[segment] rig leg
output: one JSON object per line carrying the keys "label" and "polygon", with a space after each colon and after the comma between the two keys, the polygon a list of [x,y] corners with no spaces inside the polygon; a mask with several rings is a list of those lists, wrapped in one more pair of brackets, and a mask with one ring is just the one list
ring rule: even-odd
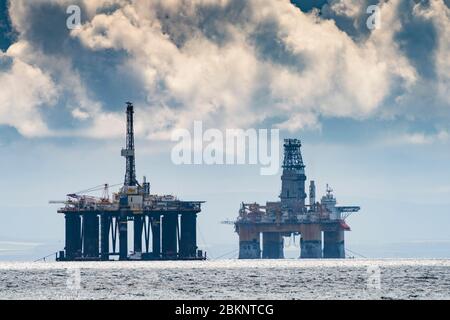
{"label": "rig leg", "polygon": [[145,246],[145,251],[148,255],[149,251],[150,242],[151,226],[151,218],[148,216],[144,216],[143,219],[143,226]]}
{"label": "rig leg", "polygon": [[73,260],[80,255],[81,247],[81,218],[78,214],[74,214],[70,213],[65,215],[65,226],[66,230],[65,249],[65,260],[69,261]]}
{"label": "rig leg", "polygon": [[261,259],[260,237],[260,233],[250,227],[243,227],[241,226],[238,231],[239,237],[239,259]]}
{"label": "rig leg", "polygon": [[197,213],[186,213],[181,215],[181,229],[180,252],[180,257],[187,258],[196,257],[197,249],[197,240],[196,231]]}
{"label": "rig leg", "polygon": [[162,222],[162,254],[163,258],[168,259],[177,258],[177,235],[178,217],[178,213],[169,213],[163,215]]}
{"label": "rig leg", "polygon": [[119,226],[118,220],[118,216],[114,216],[112,217],[111,218],[111,229],[110,231],[111,233],[112,251],[115,255],[116,251],[117,244],[118,224]]}
{"label": "rig leg", "polygon": [[337,259],[341,258],[344,259],[345,257],[344,231],[328,231],[324,233],[324,258],[333,258]]}
{"label": "rig leg", "polygon": [[102,212],[100,221],[101,223],[101,260],[106,261],[110,260],[109,259],[109,234],[111,223],[111,218],[108,213],[103,213]]}
{"label": "rig leg", "polygon": [[145,218],[141,215],[135,215],[134,218],[134,252],[137,253],[142,253],[142,237],[144,220],[142,219]]}
{"label": "rig leg", "polygon": [[99,218],[95,212],[88,212],[83,215],[83,257],[88,258],[99,259]]}
{"label": "rig leg", "polygon": [[151,220],[152,240],[152,254],[155,259],[160,259],[161,255],[161,216],[159,215],[153,215],[155,216],[151,216]]}
{"label": "rig leg", "polygon": [[123,261],[128,259],[128,227],[127,212],[125,211],[120,213],[119,220],[119,260]]}
{"label": "rig leg", "polygon": [[270,233],[267,232],[263,233],[263,258],[266,259],[282,259],[284,258],[284,254],[283,250],[284,244],[282,235],[279,233]]}
{"label": "rig leg", "polygon": [[313,259],[317,259],[322,258],[322,235],[321,226],[318,224],[309,224],[304,226],[301,235],[302,236],[301,241],[301,254],[300,258]]}

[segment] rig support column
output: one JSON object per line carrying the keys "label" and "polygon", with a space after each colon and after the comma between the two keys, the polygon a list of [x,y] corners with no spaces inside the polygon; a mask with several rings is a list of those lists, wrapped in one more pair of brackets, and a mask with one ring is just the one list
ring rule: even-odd
{"label": "rig support column", "polygon": [[245,227],[241,225],[238,232],[239,236],[239,259],[261,259],[260,237],[260,233],[251,227]]}
{"label": "rig support column", "polygon": [[121,211],[119,217],[119,260],[127,260],[128,258],[128,229],[127,212],[125,211]]}
{"label": "rig support column", "polygon": [[95,259],[99,257],[99,218],[95,212],[88,212],[83,215],[83,256],[87,258],[91,258]]}
{"label": "rig support column", "polygon": [[187,258],[191,257],[195,257],[197,252],[197,246],[196,229],[197,213],[185,213],[181,215],[181,229],[180,252],[180,257]]}
{"label": "rig support column", "polygon": [[301,234],[301,254],[300,258],[313,259],[322,258],[322,235],[321,226],[318,224],[308,224],[303,226]]}
{"label": "rig support column", "polygon": [[101,260],[105,261],[109,260],[109,236],[111,223],[111,219],[108,213],[104,212],[102,212],[100,220],[101,227]]}
{"label": "rig support column", "polygon": [[137,253],[142,253],[142,243],[143,223],[143,215],[134,215],[134,252]]}
{"label": "rig support column", "polygon": [[81,219],[80,215],[71,213],[65,213],[65,227],[66,231],[65,248],[65,259],[69,261],[73,260],[80,255],[81,251]]}
{"label": "rig support column", "polygon": [[159,215],[152,215],[150,223],[151,223],[152,237],[152,253],[154,258],[159,259],[161,256],[161,225],[160,220],[161,222],[161,216]]}
{"label": "rig support column", "polygon": [[162,257],[168,259],[177,257],[177,238],[178,214],[173,212],[171,213],[167,213],[163,215],[162,222]]}
{"label": "rig support column", "polygon": [[337,259],[341,258],[345,258],[345,252],[344,233],[343,229],[338,231],[328,231],[324,232],[324,249],[323,253],[325,258],[333,258]]}
{"label": "rig support column", "polygon": [[284,254],[283,250],[284,244],[282,235],[279,233],[274,233],[264,232],[263,235],[263,253],[262,255],[263,259],[282,259],[284,258]]}

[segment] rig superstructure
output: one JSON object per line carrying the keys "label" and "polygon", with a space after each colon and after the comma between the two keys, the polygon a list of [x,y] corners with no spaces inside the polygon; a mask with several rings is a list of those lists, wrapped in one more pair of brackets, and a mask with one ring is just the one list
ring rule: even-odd
{"label": "rig superstructure", "polygon": [[[301,141],[296,139],[285,139],[284,144],[284,156],[280,202],[267,202],[265,206],[257,203],[242,203],[237,220],[232,222],[224,222],[234,224],[235,230],[239,236],[239,259],[280,259],[284,258],[284,238],[293,235],[300,235],[300,258],[345,258],[344,232],[351,230],[345,220],[350,214],[360,211],[360,206],[336,206],[336,200],[333,195],[333,191],[327,184],[326,193],[318,203],[316,200],[316,188],[314,180],[310,182],[309,191],[309,204],[306,203],[307,195],[305,191],[305,184],[306,180],[305,169],[301,153]],[[262,233],[262,253],[260,242]],[[323,248],[322,245],[322,232],[323,234]]]}
{"label": "rig superstructure", "polygon": [[[57,260],[62,261],[84,261],[109,260],[116,257],[120,260],[205,260],[207,255],[197,248],[197,214],[201,212],[201,206],[204,201],[182,201],[171,195],[155,195],[150,193],[150,184],[144,176],[142,184],[137,181],[136,174],[133,119],[134,115],[134,108],[132,103],[127,103],[127,110],[126,148],[121,151],[121,155],[126,159],[126,167],[124,183],[119,192],[110,197],[108,184],[101,186],[104,191],[102,197],[98,198],[79,193],[67,195],[67,201],[51,201],[51,203],[61,203],[65,206],[57,211],[65,215],[65,250],[58,253]],[[133,250],[129,252],[128,245],[129,224],[132,224],[133,238]],[[93,188],[84,192],[96,190],[97,189]]]}

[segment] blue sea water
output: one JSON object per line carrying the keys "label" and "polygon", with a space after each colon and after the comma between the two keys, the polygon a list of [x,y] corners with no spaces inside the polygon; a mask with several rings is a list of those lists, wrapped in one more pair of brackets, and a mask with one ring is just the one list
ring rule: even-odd
{"label": "blue sea water", "polygon": [[222,260],[198,262],[93,262],[66,263],[48,262],[29,263],[23,262],[0,262],[0,299],[205,299],[399,299],[450,299],[450,259],[421,260],[365,259],[330,260],[293,260]]}

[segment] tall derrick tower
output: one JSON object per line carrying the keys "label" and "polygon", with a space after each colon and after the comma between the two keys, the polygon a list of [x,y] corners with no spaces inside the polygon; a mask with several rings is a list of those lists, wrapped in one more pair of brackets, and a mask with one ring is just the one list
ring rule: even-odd
{"label": "tall derrick tower", "polygon": [[[120,250],[119,260],[127,260],[128,249],[128,217],[131,213],[130,209],[130,199],[133,199],[134,194],[137,200],[138,192],[137,188],[139,185],[136,178],[135,156],[134,133],[134,108],[132,102],[127,102],[127,107],[126,112],[127,116],[126,139],[126,148],[121,150],[121,154],[126,160],[126,168],[125,177],[119,204],[119,242]],[[136,238],[135,245],[135,251],[141,252],[141,245],[142,241],[137,237],[142,236],[142,215],[135,215],[133,220]],[[139,197],[139,202],[142,203],[141,197]]]}
{"label": "tall derrick tower", "polygon": [[305,206],[305,200],[307,196],[305,192],[305,180],[306,182],[305,167],[302,157],[300,147],[301,149],[301,141],[297,139],[285,139],[284,144],[284,152],[283,171],[281,179],[282,181],[282,188],[280,196],[282,206],[288,209],[292,215],[303,213]]}
{"label": "tall derrick tower", "polygon": [[134,187],[138,185],[137,178],[136,180],[135,158],[134,135],[134,125],[133,120],[134,108],[132,102],[127,102],[127,108],[126,112],[127,116],[126,142],[126,148],[121,150],[121,155],[126,158],[126,170],[124,184],[125,187]]}

